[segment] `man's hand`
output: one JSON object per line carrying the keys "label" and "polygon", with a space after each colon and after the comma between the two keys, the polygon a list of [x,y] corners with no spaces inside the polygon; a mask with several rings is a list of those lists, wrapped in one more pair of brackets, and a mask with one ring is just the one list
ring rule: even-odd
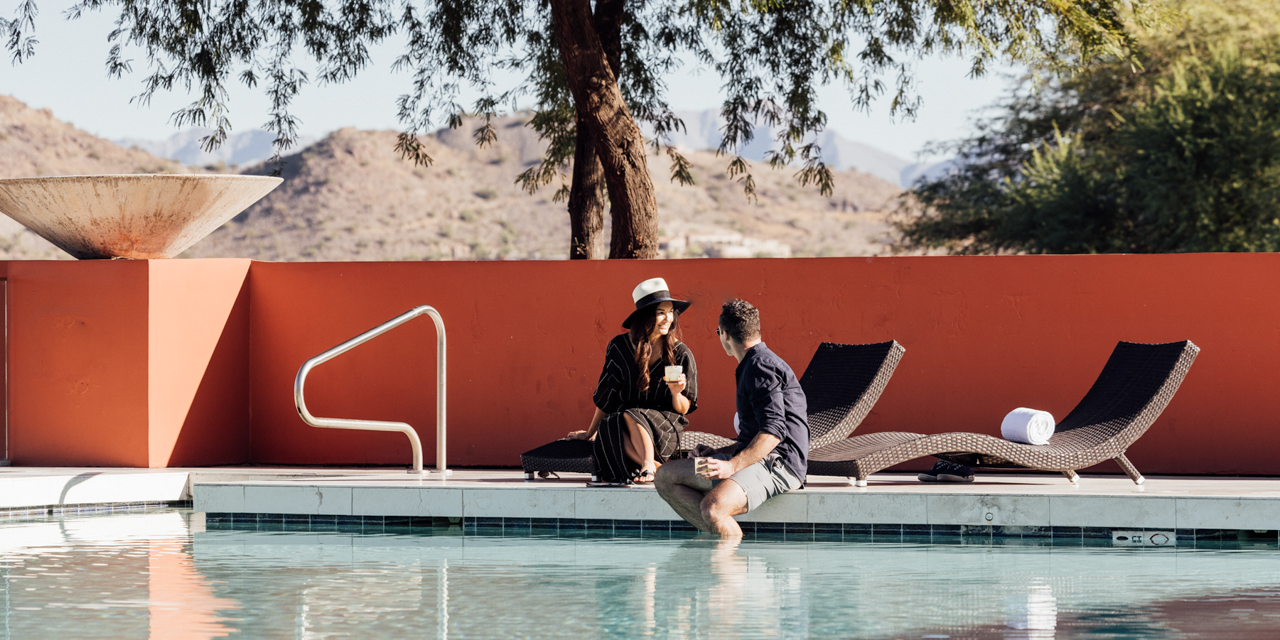
{"label": "man's hand", "polygon": [[728,479],[735,474],[738,470],[734,464],[732,459],[728,461],[712,458],[707,460],[706,471],[700,475],[705,478],[712,479]]}
{"label": "man's hand", "polygon": [[716,452],[716,449],[706,444],[697,444],[694,449],[692,457],[706,457],[712,455]]}
{"label": "man's hand", "polygon": [[[711,479],[728,479],[738,471],[760,461],[782,441],[775,436],[765,433],[758,433],[744,450],[739,451],[728,461],[712,458],[707,461],[706,472],[699,475]],[[717,453],[713,450],[707,453]]]}
{"label": "man's hand", "polygon": [[674,381],[664,379],[670,390],[673,396],[678,395],[685,390],[687,383],[687,378],[685,374],[681,373],[678,378]]}

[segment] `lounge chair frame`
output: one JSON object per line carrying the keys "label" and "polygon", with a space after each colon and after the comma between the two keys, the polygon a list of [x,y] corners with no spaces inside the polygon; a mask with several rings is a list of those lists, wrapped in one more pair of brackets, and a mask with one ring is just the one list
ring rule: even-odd
{"label": "lounge chair frame", "polygon": [[1189,341],[1159,344],[1118,343],[1095,383],[1073,411],[1059,423],[1048,445],[1026,445],[983,434],[956,432],[930,435],[898,432],[864,434],[828,445],[810,453],[809,475],[849,476],[856,486],[866,486],[868,475],[911,459],[930,456],[981,468],[1021,468],[1062,472],[1073,484],[1078,482],[1077,471],[1111,459],[1138,485],[1145,480],[1124,453],[1153,424],[1174,396],[1200,349]]}
{"label": "lounge chair frame", "polygon": [[[810,451],[846,439],[865,418],[878,400],[905,352],[905,347],[892,340],[887,342],[853,345],[825,342],[820,344],[800,380],[808,405],[808,421],[810,432]],[[681,452],[691,452],[699,444],[720,448],[733,444],[735,440],[706,432],[686,431],[681,434]]]}

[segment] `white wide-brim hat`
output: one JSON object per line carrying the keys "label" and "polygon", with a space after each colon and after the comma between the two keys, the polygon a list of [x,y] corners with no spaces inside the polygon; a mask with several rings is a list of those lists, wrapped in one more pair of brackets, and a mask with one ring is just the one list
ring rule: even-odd
{"label": "white wide-brim hat", "polygon": [[632,294],[636,309],[624,321],[622,325],[624,329],[630,329],[633,322],[644,311],[664,302],[669,301],[673,303],[673,309],[680,314],[690,306],[690,302],[671,297],[669,288],[665,280],[659,277],[644,281],[635,287]]}

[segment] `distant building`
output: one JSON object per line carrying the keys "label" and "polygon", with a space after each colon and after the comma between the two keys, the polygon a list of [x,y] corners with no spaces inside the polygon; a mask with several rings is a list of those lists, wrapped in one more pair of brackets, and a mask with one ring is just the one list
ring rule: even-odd
{"label": "distant building", "polygon": [[719,234],[681,234],[660,243],[660,248],[668,258],[691,257],[740,258],[763,257],[791,257],[791,246],[776,240],[763,240],[744,236],[739,233],[721,233]]}

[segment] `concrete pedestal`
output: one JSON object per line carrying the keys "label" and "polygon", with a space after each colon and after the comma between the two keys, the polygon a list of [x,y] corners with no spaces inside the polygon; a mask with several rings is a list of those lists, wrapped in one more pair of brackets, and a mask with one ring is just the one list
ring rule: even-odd
{"label": "concrete pedestal", "polygon": [[154,467],[239,463],[249,456],[248,357],[248,259],[211,260],[101,261],[40,261],[3,263],[9,286],[9,456],[15,465]]}

